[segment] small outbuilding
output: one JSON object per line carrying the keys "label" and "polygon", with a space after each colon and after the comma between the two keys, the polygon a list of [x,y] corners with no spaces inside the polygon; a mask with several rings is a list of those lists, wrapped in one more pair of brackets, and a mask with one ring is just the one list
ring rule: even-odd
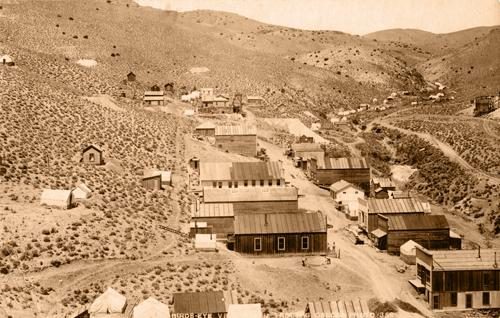
{"label": "small outbuilding", "polygon": [[255,304],[230,304],[228,308],[228,314],[227,318],[262,318],[262,312],[261,305],[262,304],[259,303]]}
{"label": "small outbuilding", "polygon": [[82,150],[82,157],[81,161],[85,164],[94,165],[100,165],[104,164],[103,155],[103,150],[99,147],[95,145],[90,145],[88,146]]}
{"label": "small outbuilding", "polygon": [[421,248],[422,246],[414,241],[413,240],[409,240],[400,247],[400,258],[407,264],[412,265],[416,264],[416,250],[417,246]]}
{"label": "small outbuilding", "polygon": [[330,186],[330,192],[332,197],[335,201],[340,210],[344,212],[349,219],[354,220],[358,220],[359,200],[357,199],[363,199],[365,194],[362,189],[344,180],[340,180]]}
{"label": "small outbuilding", "polygon": [[192,222],[205,223],[211,228],[213,233],[218,235],[218,239],[223,240],[227,239],[227,235],[234,232],[234,209],[232,203],[201,203],[199,204],[194,204],[192,208]]}
{"label": "small outbuilding", "polygon": [[162,179],[161,174],[157,173],[156,174],[144,176],[142,179],[142,184],[146,189],[153,190],[162,190]]}
{"label": "small outbuilding", "polygon": [[162,303],[152,297],[150,297],[133,308],[133,313],[132,318],[166,318],[170,317],[170,313],[168,305]]}
{"label": "small outbuilding", "polygon": [[195,128],[195,133],[201,136],[209,136],[213,137],[215,135],[215,131],[216,125],[210,122],[204,122]]}
{"label": "small outbuilding", "polygon": [[106,291],[97,298],[94,301],[89,308],[90,318],[106,318],[117,317],[117,315],[124,313],[127,306],[127,302],[126,297],[122,295],[112,288],[108,287]]}
{"label": "small outbuilding", "polygon": [[215,129],[215,145],[219,150],[239,154],[246,156],[253,157],[257,156],[257,131],[255,126],[248,126],[243,125],[239,126],[217,126]]}
{"label": "small outbuilding", "polygon": [[264,101],[262,97],[260,96],[247,96],[247,106],[256,107],[264,106],[263,105]]}
{"label": "small outbuilding", "polygon": [[217,239],[216,234],[196,234],[195,237],[195,249],[198,251],[217,251]]}
{"label": "small outbuilding", "polygon": [[91,195],[91,191],[86,184],[82,183],[81,183],[73,190],[72,195],[73,193],[73,198],[75,201],[80,200],[84,200],[88,199]]}
{"label": "small outbuilding", "polygon": [[14,62],[11,56],[7,55],[3,55],[1,56],[0,57],[0,63],[3,65],[11,66],[14,65]]}
{"label": "small outbuilding", "polygon": [[170,171],[163,171],[157,170],[152,173],[154,175],[155,175],[159,174],[161,177],[161,185],[163,189],[168,186],[172,186],[172,172]]}
{"label": "small outbuilding", "polygon": [[40,203],[45,206],[63,209],[68,209],[72,207],[73,203],[73,196],[71,190],[60,190],[44,189],[41,195]]}
{"label": "small outbuilding", "polygon": [[130,83],[131,82],[136,80],[136,75],[132,72],[131,72],[127,74],[127,79]]}

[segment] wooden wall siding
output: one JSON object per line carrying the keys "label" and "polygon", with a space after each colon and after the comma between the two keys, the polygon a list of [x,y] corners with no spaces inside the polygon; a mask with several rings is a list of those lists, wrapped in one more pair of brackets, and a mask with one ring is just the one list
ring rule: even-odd
{"label": "wooden wall siding", "polygon": [[196,129],[196,133],[202,136],[214,136],[215,134],[215,129],[213,128],[211,129]]}
{"label": "wooden wall siding", "polygon": [[[318,255],[327,254],[327,233],[311,233],[297,234],[281,234],[257,235],[259,234],[251,235],[235,235],[235,251],[244,254],[249,254],[254,256],[283,255],[295,254]],[[262,251],[254,251],[254,239],[259,237],[262,238]],[[309,249],[305,250],[302,250],[301,245],[301,239],[304,235],[309,237]],[[278,251],[278,237],[285,237],[285,251]]]}
{"label": "wooden wall siding", "polygon": [[[98,165],[102,164],[102,153],[93,148],[89,148],[88,150],[83,153],[83,160],[82,160],[85,164],[89,164]],[[94,161],[92,161],[91,162],[90,157],[92,153],[94,156]]]}
{"label": "wooden wall siding", "polygon": [[227,235],[234,232],[234,217],[193,217],[191,221],[203,222],[207,222],[207,225],[212,228],[213,233],[217,235],[217,239],[223,239],[223,240],[227,239]]}
{"label": "wooden wall siding", "polygon": [[[407,242],[408,240],[412,240],[419,244],[423,247],[431,250],[436,249],[449,249],[450,245],[449,238],[449,229],[438,229],[436,230],[422,230],[400,231],[389,231],[387,235],[387,249],[388,253],[399,255],[400,251],[400,246]],[[380,225],[380,219],[379,222]]]}
{"label": "wooden wall siding", "polygon": [[314,178],[318,184],[325,185],[330,185],[341,180],[344,180],[360,187],[367,193],[371,192],[370,191],[370,169],[348,169],[344,170],[336,169],[316,169]]}
{"label": "wooden wall siding", "polygon": [[142,184],[146,189],[155,190],[160,190],[162,189],[161,184],[161,179],[159,178],[153,178],[155,179],[150,179],[142,180]]}
{"label": "wooden wall siding", "polygon": [[257,202],[237,202],[233,203],[234,214],[251,212],[252,213],[270,213],[293,212],[298,212],[298,199],[293,201],[279,201]]}
{"label": "wooden wall siding", "polygon": [[472,308],[478,309],[485,308],[500,308],[500,292],[496,291],[490,292],[490,305],[483,305],[482,291],[478,291],[474,292],[457,292],[457,305],[452,307],[451,298],[451,292],[443,292],[435,293],[431,294],[430,299],[430,304],[433,309],[433,296],[438,295],[439,297],[439,309],[446,310],[461,310],[466,309],[466,294],[472,294]]}
{"label": "wooden wall siding", "polygon": [[[367,212],[364,213],[365,217],[365,221],[367,215],[367,225],[366,223],[367,232],[370,233],[378,228],[379,228],[378,215],[379,214],[370,213],[365,213]],[[424,212],[416,212],[414,213],[392,213],[389,215],[404,215],[417,214],[421,214]],[[383,215],[385,214],[380,213]],[[384,230],[384,231],[388,232],[385,230]]]}
{"label": "wooden wall siding", "polygon": [[257,142],[256,135],[245,136],[231,135],[225,136],[219,135],[215,136],[217,149],[224,151],[228,151],[234,153],[252,157],[256,156],[257,152]]}
{"label": "wooden wall siding", "polygon": [[492,290],[500,291],[500,270],[475,270],[471,271],[433,271],[432,276],[432,292],[444,292],[455,291],[459,292],[474,291],[494,291]]}

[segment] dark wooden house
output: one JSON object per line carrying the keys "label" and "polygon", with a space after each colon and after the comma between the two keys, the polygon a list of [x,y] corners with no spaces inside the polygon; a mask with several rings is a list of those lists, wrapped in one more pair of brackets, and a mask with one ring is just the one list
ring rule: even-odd
{"label": "dark wooden house", "polygon": [[311,178],[316,184],[329,186],[334,183],[343,180],[353,184],[361,188],[368,195],[370,191],[370,184],[371,172],[370,167],[365,158],[331,158],[324,156],[317,158],[312,158],[309,162],[308,172],[309,172]]}
{"label": "dark wooden house", "polygon": [[103,152],[98,146],[94,145],[88,145],[82,152],[82,157],[81,162],[92,165],[102,165],[104,162],[103,156]]}
{"label": "dark wooden house", "polygon": [[130,83],[131,82],[136,80],[136,75],[132,72],[131,72],[127,74],[127,79]]}
{"label": "dark wooden house", "polygon": [[499,105],[495,105],[495,96],[477,96],[472,102],[474,108],[473,112],[474,116],[480,116],[491,112]]}
{"label": "dark wooden house", "polygon": [[211,233],[216,234],[218,240],[226,240],[229,233],[234,233],[234,209],[232,203],[201,203],[192,205],[192,222],[204,222],[212,229]]}
{"label": "dark wooden house", "polygon": [[377,235],[374,235],[375,239],[375,245],[381,250],[387,250],[388,253],[399,255],[401,245],[411,240],[431,250],[438,249],[450,249],[450,227],[446,218],[444,215],[435,215],[423,214],[407,214],[393,215],[389,214],[385,216],[380,214],[378,216],[378,230]]}
{"label": "dark wooden house", "polygon": [[311,213],[289,213],[279,214],[275,213],[269,214],[256,213],[239,215],[235,216],[234,233],[234,247],[236,252],[257,256],[277,256],[302,254],[309,255],[323,255],[327,253],[327,228],[326,217],[319,212]]}
{"label": "dark wooden house", "polygon": [[217,126],[215,129],[215,146],[220,150],[234,153],[244,155],[244,156],[255,157],[257,153],[257,135],[256,128],[252,126],[251,127],[245,126]]}
{"label": "dark wooden house", "polygon": [[160,173],[156,174],[150,175],[142,177],[142,183],[143,187],[149,190],[162,190],[162,177]]}
{"label": "dark wooden house", "polygon": [[423,292],[432,309],[442,311],[450,311],[480,309],[491,309],[500,308],[500,269],[498,265],[500,250],[494,249],[432,251],[417,246],[416,253],[416,279],[409,282]]}
{"label": "dark wooden house", "polygon": [[173,295],[173,311],[170,315],[170,318],[205,317],[227,318],[228,307],[231,304],[237,303],[237,299],[233,292],[213,291],[207,291],[205,292],[197,292],[175,293]]}
{"label": "dark wooden house", "polygon": [[172,94],[174,93],[174,83],[170,82],[164,85],[164,91],[169,93]]}
{"label": "dark wooden house", "polygon": [[161,90],[159,86],[155,84],[155,85],[152,86],[150,90],[153,91],[157,92],[161,91]]}

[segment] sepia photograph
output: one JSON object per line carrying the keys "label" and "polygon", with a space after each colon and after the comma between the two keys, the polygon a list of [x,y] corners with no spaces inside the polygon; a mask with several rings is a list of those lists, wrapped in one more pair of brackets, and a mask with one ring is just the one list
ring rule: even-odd
{"label": "sepia photograph", "polygon": [[0,318],[500,318],[500,0],[0,0]]}

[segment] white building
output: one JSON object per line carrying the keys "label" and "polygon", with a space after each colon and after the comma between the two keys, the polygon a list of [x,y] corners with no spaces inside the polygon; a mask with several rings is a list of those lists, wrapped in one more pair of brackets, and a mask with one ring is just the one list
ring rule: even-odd
{"label": "white building", "polygon": [[41,196],[40,204],[45,206],[58,208],[65,209],[69,209],[72,204],[72,190],[58,190],[44,189]]}
{"label": "white building", "polygon": [[352,184],[344,180],[340,180],[330,186],[330,192],[332,197],[336,202],[344,211],[349,218],[354,220],[358,218],[359,203],[358,198],[364,199],[364,191]]}

